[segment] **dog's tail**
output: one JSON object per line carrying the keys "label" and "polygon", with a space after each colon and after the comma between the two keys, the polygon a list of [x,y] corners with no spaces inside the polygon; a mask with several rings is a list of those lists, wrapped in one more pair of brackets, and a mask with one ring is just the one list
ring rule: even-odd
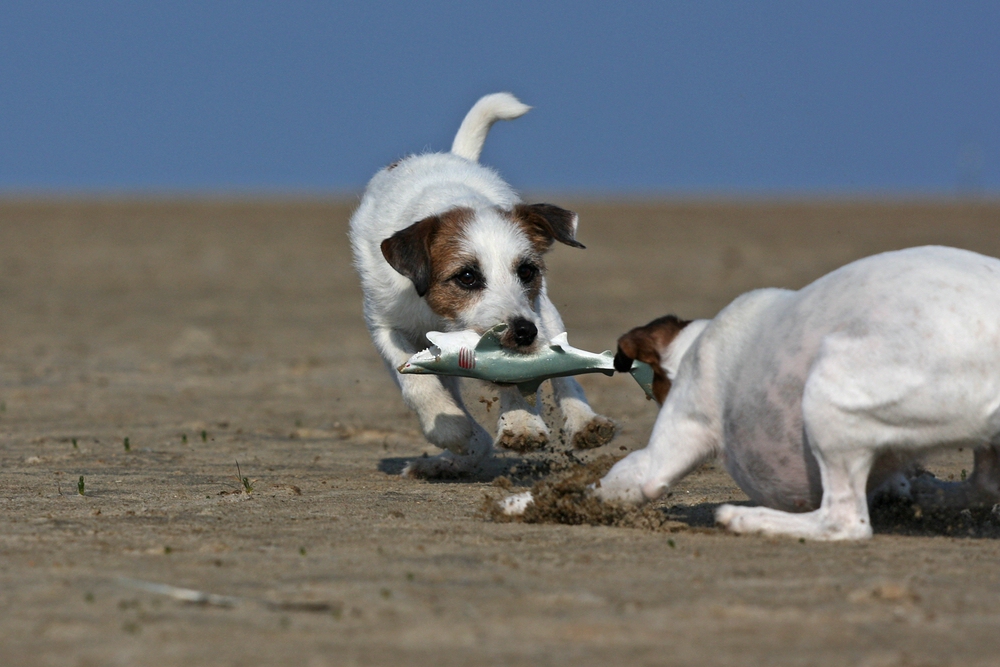
{"label": "dog's tail", "polygon": [[465,117],[454,139],[451,152],[456,155],[477,162],[490,128],[498,120],[512,120],[525,114],[531,107],[522,103],[510,93],[503,92],[487,95],[478,100]]}

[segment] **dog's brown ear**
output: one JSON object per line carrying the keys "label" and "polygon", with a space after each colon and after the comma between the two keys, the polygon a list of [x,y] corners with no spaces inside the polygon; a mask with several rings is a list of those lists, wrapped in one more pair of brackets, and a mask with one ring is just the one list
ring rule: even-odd
{"label": "dog's brown ear", "polygon": [[439,216],[431,216],[415,223],[404,229],[397,232],[381,243],[381,251],[387,262],[399,273],[412,281],[419,297],[423,297],[429,289],[431,278],[431,265],[430,244],[441,223]]}
{"label": "dog's brown ear", "polygon": [[534,244],[544,253],[552,244],[554,240],[573,247],[586,248],[575,239],[578,217],[576,213],[551,204],[542,203],[538,204],[520,204],[514,207],[514,217],[528,232]]}
{"label": "dog's brown ear", "polygon": [[635,359],[650,364],[654,370],[653,391],[656,401],[662,405],[672,385],[661,365],[662,357],[676,337],[690,323],[671,314],[657,319],[644,326],[634,328],[621,336],[618,340],[618,347],[614,362],[615,368],[620,372],[628,371]]}

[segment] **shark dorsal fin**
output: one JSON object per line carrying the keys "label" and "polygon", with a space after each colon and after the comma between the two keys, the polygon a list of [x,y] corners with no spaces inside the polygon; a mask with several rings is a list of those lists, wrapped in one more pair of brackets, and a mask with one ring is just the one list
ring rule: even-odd
{"label": "shark dorsal fin", "polygon": [[502,349],[500,337],[507,328],[507,324],[499,324],[486,331],[480,339],[475,349],[479,352]]}
{"label": "shark dorsal fin", "polygon": [[559,348],[564,351],[570,347],[568,340],[568,332],[563,332],[554,337],[550,341],[550,346]]}
{"label": "shark dorsal fin", "polygon": [[428,341],[433,345],[440,347],[441,336],[444,334],[442,332],[434,331],[428,331],[425,335]]}

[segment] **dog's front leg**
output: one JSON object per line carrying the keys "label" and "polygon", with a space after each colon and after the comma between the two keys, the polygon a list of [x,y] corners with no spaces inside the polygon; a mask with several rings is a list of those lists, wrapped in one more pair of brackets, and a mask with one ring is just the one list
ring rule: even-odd
{"label": "dog's front leg", "polygon": [[[555,401],[564,419],[563,433],[574,448],[585,449],[601,446],[611,441],[616,433],[616,424],[611,420],[595,413],[588,403],[582,386],[572,376],[551,379]],[[549,339],[565,331],[565,326],[557,310],[545,292],[539,296],[539,308],[542,333]]]}
{"label": "dog's front leg", "polygon": [[429,442],[448,451],[443,454],[414,461],[404,471],[404,475],[429,477],[450,476],[468,473],[491,451],[492,440],[487,432],[473,420],[462,402],[456,378],[421,375],[402,375],[395,370],[418,350],[400,332],[389,329],[380,329],[373,332],[373,339],[401,390],[404,402],[417,413],[423,434]]}
{"label": "dog's front leg", "polygon": [[[500,412],[497,428],[496,446],[519,452],[535,451],[545,446],[549,439],[549,431],[537,408],[530,405],[516,387],[508,386],[499,386]],[[540,404],[536,398],[536,406]]]}
{"label": "dog's front leg", "polygon": [[[658,417],[649,443],[646,448],[634,452],[616,463],[604,477],[592,486],[593,493],[602,500],[638,504],[657,498],[697,466],[716,455],[720,440],[713,429],[701,418],[695,419],[686,417],[668,400]],[[533,501],[531,491],[506,497],[501,504],[504,512],[511,515],[521,515]]]}
{"label": "dog's front leg", "polygon": [[638,503],[658,498],[672,486],[703,462],[715,456],[719,451],[720,440],[715,430],[706,425],[704,418],[693,419],[685,415],[669,397],[659,414],[647,447],[632,453],[614,465],[595,487],[595,492],[601,499]]}

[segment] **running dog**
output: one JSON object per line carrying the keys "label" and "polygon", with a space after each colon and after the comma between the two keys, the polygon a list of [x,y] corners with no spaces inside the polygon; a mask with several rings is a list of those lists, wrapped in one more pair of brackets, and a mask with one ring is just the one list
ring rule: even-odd
{"label": "running dog", "polygon": [[[659,497],[702,462],[719,455],[732,478],[759,507],[722,505],[716,511],[716,522],[732,531],[825,540],[865,539],[872,535],[866,494],[882,486],[919,501],[959,505],[995,503],[1000,499],[1000,261],[968,251],[941,247],[921,247],[877,255],[848,264],[800,290],[763,289],[740,296],[713,319],[688,322],[667,316],[620,337],[617,368],[628,368],[634,358],[652,364],[657,371],[654,390],[662,405],[647,447],[620,460],[592,490],[603,499],[639,503]],[[906,476],[922,453],[945,447],[974,447],[975,467],[968,481],[951,484]],[[528,493],[506,499],[507,511],[517,513],[532,501]]]}
{"label": "running dog", "polygon": [[[494,439],[470,415],[461,398],[457,378],[424,375],[401,375],[395,370],[411,356],[427,347],[426,332],[473,329],[481,334],[500,323],[508,324],[501,343],[525,354],[565,330],[560,315],[546,294],[544,255],[556,241],[572,247],[584,247],[576,240],[577,214],[549,204],[526,204],[494,171],[477,163],[487,133],[495,121],[515,119],[530,109],[507,92],[482,97],[464,117],[449,152],[409,156],[384,168],[372,178],[350,224],[350,237],[364,295],[364,316],[374,343],[401,390],[405,402],[417,413],[425,437],[446,452],[412,461],[403,472],[407,476],[448,477],[474,472],[491,453]],[[539,413],[514,387],[498,387],[500,399],[496,446],[525,452],[545,445],[551,435]],[[552,380],[554,396],[564,418],[564,431],[576,447],[595,447],[610,441],[615,432],[614,423],[592,411],[578,382],[568,377]]]}

